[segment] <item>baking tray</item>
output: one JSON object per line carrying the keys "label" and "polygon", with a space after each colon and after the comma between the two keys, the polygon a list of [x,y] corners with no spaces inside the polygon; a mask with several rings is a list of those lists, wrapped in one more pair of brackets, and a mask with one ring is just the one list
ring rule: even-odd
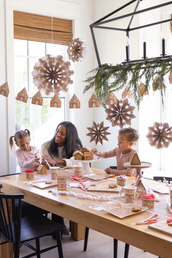
{"label": "baking tray", "polygon": [[114,174],[88,174],[83,176],[89,179],[93,180],[97,181],[95,180],[101,180],[115,176]]}
{"label": "baking tray", "polygon": [[[31,182],[31,185],[37,187],[41,189],[49,188],[50,187],[57,186],[57,180],[44,180],[42,181],[35,181]],[[50,182],[51,181],[51,183],[47,183],[45,182]]]}
{"label": "baking tray", "polygon": [[[149,208],[141,206],[140,206],[136,204],[132,203],[114,203],[110,204],[104,204],[103,206],[105,210],[106,211],[115,216],[122,219],[123,218],[133,215],[136,215],[147,210]],[[132,211],[132,208],[135,206],[137,206],[141,207],[141,211],[135,212]]]}

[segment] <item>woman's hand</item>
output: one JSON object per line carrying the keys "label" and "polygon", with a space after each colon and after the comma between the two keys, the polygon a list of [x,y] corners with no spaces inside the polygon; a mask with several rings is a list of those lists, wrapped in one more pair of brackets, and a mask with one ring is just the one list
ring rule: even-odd
{"label": "woman's hand", "polygon": [[42,156],[42,162],[43,164],[47,164],[46,161],[47,161],[50,165],[55,166],[57,161],[48,157],[47,157],[43,155]]}
{"label": "woman's hand", "polygon": [[42,156],[42,162],[43,164],[47,164],[46,161],[51,165],[54,166],[60,166],[58,165],[62,166],[66,166],[66,162],[63,160],[55,160],[50,158],[43,155]]}
{"label": "woman's hand", "polygon": [[40,159],[39,158],[35,158],[35,162],[39,163],[40,165]]}

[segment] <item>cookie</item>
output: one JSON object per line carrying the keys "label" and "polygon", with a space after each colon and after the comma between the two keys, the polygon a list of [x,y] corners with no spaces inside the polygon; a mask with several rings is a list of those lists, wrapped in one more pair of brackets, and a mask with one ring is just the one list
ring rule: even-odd
{"label": "cookie", "polygon": [[132,212],[138,212],[142,210],[142,208],[138,206],[134,206],[132,209]]}
{"label": "cookie", "polygon": [[110,183],[109,186],[109,188],[116,188],[117,186],[118,185],[114,183]]}

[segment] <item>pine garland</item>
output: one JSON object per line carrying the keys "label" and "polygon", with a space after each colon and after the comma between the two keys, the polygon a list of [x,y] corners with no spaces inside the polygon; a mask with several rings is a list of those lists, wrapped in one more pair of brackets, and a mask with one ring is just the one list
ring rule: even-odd
{"label": "pine garland", "polygon": [[[148,59],[144,59],[143,61],[118,64],[116,66],[105,64],[89,72],[90,73],[94,73],[94,75],[87,78],[84,82],[88,83],[87,84],[84,89],[84,93],[93,87],[97,97],[101,105],[106,109],[106,98],[110,92],[115,92],[128,86],[128,90],[132,90],[134,100],[139,108],[140,102],[143,98],[145,93],[150,90],[153,82],[154,84],[154,90],[160,90],[162,102],[164,105],[164,97],[166,86],[164,80],[164,76],[172,70],[172,55],[167,57],[154,58]],[[144,77],[144,82],[143,80],[144,85],[142,89],[140,94],[138,94],[138,88],[142,77]],[[156,76],[159,78],[155,81]]]}

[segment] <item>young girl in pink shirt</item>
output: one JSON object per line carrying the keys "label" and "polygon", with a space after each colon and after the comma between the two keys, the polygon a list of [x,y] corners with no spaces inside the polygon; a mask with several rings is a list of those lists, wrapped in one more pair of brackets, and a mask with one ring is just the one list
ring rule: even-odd
{"label": "young girl in pink shirt", "polygon": [[30,135],[30,131],[27,129],[23,130],[21,130],[16,132],[15,135],[10,137],[9,140],[10,150],[12,150],[13,146],[13,137],[15,144],[19,147],[16,151],[16,154],[17,158],[21,171],[21,173],[24,173],[25,170],[36,170],[39,165],[39,160],[40,159],[36,158],[36,154],[38,151],[39,150],[35,147],[30,145],[30,140],[31,142]]}
{"label": "young girl in pink shirt", "polygon": [[124,163],[129,162],[131,162],[133,155],[136,151],[132,149],[133,145],[136,143],[139,138],[139,136],[136,130],[130,127],[128,128],[124,128],[119,130],[118,139],[118,147],[110,151],[106,152],[101,152],[99,151],[95,148],[91,150],[92,153],[96,155],[103,158],[108,158],[116,156],[117,165],[117,169],[106,168],[105,171],[109,174],[114,174],[119,175],[124,174],[128,176],[134,175],[135,169],[128,168],[124,167]]}

